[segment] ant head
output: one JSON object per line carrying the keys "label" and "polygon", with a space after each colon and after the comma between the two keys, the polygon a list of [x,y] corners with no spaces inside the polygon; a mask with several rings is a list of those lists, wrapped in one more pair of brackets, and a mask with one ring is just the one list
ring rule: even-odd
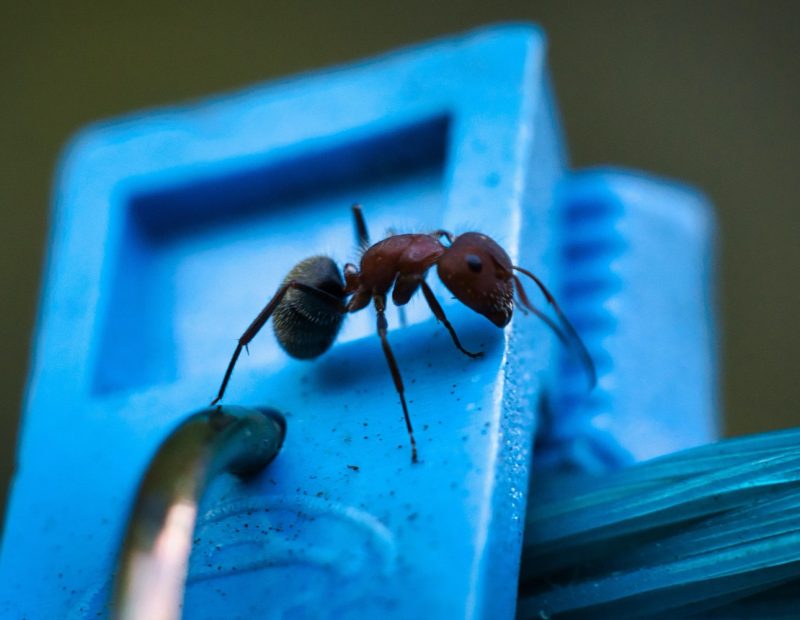
{"label": "ant head", "polygon": [[439,259],[437,265],[437,271],[441,280],[457,299],[473,310],[484,316],[499,327],[504,327],[510,321],[513,310],[513,296],[512,263],[506,252],[492,239],[481,233],[470,232],[457,236]]}

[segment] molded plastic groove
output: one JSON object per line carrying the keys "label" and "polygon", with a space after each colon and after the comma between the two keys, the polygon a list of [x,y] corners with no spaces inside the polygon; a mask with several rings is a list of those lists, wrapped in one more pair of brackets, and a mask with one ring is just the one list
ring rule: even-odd
{"label": "molded plastic groove", "polygon": [[[564,304],[564,309],[598,365],[599,379],[602,375],[599,363],[603,357],[602,339],[613,332],[616,325],[616,318],[609,308],[608,302],[620,288],[620,284],[610,268],[613,260],[624,252],[625,244],[616,230],[616,224],[622,211],[603,204],[580,202],[565,205],[565,215],[564,240],[561,258],[563,274],[560,293]],[[584,235],[590,230],[583,221],[584,238],[579,242],[575,242],[572,237],[573,228],[567,224],[581,221],[581,217],[590,219],[594,238],[589,239]],[[568,356],[562,364],[563,378],[568,379],[570,374],[581,372],[580,365],[573,363]],[[610,358],[607,362],[610,369]]]}
{"label": "molded plastic groove", "polygon": [[566,303],[570,302],[579,303],[585,297],[592,301],[599,297],[610,297],[615,292],[621,288],[622,284],[619,279],[612,277],[610,273],[608,277],[601,277],[593,278],[589,277],[576,280],[571,279],[562,285],[561,299]]}
{"label": "molded plastic groove", "polygon": [[579,242],[566,243],[563,249],[564,260],[568,264],[580,263],[585,261],[589,262],[597,260],[603,260],[608,257],[614,256],[620,254],[624,251],[624,245],[621,240],[610,238],[598,238],[600,239],[586,240]]}
{"label": "molded plastic groove", "polygon": [[598,382],[592,391],[588,393],[585,370],[572,350],[564,349],[559,366],[559,380],[556,392],[554,418],[549,429],[551,444],[547,439],[536,456],[545,462],[560,462],[570,458],[568,444],[582,434],[597,416],[608,413],[612,405],[612,397],[608,391],[610,376],[614,368],[613,360],[606,350],[603,342],[617,330],[617,318],[612,309],[612,301],[622,287],[619,277],[614,274],[613,262],[625,252],[626,244],[619,232],[618,224],[623,211],[615,202],[599,200],[581,200],[567,201],[563,206],[562,222],[561,279],[558,294],[564,310],[585,344],[595,364]]}
{"label": "molded plastic groove", "polygon": [[537,453],[540,464],[563,465],[597,471],[661,455],[712,440],[717,436],[713,309],[714,229],[707,202],[695,191],[673,182],[619,169],[581,171],[568,178],[561,188],[561,276],[557,296],[596,364],[598,385],[588,393],[585,371],[572,351],[565,348],[559,367],[559,378],[550,403],[554,416],[549,428],[543,423],[539,442],[548,448]]}

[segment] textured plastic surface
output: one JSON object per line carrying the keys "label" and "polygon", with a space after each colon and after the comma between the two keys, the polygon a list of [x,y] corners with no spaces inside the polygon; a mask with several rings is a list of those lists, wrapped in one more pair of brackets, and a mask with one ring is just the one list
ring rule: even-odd
{"label": "textured plastic surface", "polygon": [[562,223],[560,292],[563,304],[586,342],[598,367],[598,386],[587,398],[583,373],[573,358],[565,358],[561,379],[555,389],[552,415],[546,417],[536,458],[544,466],[564,465],[595,472],[714,441],[719,437],[715,308],[715,224],[710,206],[699,192],[674,182],[619,169],[597,169],[576,173],[563,182],[559,195]]}
{"label": "textured plastic surface", "polygon": [[519,618],[599,618],[797,618],[800,601],[800,431],[792,430],[721,441],[665,456],[604,476],[554,474],[538,478],[535,501],[530,504],[523,550]]}
{"label": "textured plastic surface", "polygon": [[[515,259],[551,282],[556,261],[554,191],[564,169],[563,151],[546,80],[543,39],[536,30],[506,27],[435,43],[347,68],[242,92],[181,109],[165,109],[90,128],[73,143],[63,162],[56,190],[53,234],[18,458],[0,565],[0,613],[7,618],[82,618],[105,614],[107,590],[134,489],[155,448],[182,417],[206,404],[214,394],[236,339],[292,265],[309,254],[328,253],[341,263],[356,257],[348,206],[361,201],[374,239],[386,230],[477,229],[494,236]],[[422,465],[411,466],[402,416],[369,311],[350,318],[337,346],[313,364],[288,359],[267,331],[256,340],[234,374],[226,402],[274,407],[286,413],[289,428],[283,451],[265,474],[246,484],[228,477],[213,485],[199,521],[185,607],[188,618],[347,617],[507,618],[513,615],[536,397],[544,377],[555,369],[553,340],[541,322],[518,315],[504,332],[457,304],[435,287],[466,346],[483,348],[487,356],[476,362],[461,355],[421,303],[409,309],[409,327],[390,332],[418,433]]]}

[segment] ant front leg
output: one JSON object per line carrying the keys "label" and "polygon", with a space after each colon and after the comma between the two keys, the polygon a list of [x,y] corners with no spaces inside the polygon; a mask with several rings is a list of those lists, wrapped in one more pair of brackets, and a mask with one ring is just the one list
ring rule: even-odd
{"label": "ant front leg", "polygon": [[416,442],[414,436],[413,429],[404,394],[404,387],[401,375],[392,351],[388,341],[387,334],[388,326],[385,315],[385,297],[376,295],[374,300],[377,316],[377,329],[381,342],[384,354],[388,363],[395,387],[400,399],[412,451],[412,463],[417,463],[418,461]]}
{"label": "ant front leg", "polygon": [[252,322],[241,336],[229,363],[217,395],[211,403],[211,407],[216,405],[223,397],[234,368],[242,350],[246,347],[259,332],[275,311],[289,290],[294,289],[315,295],[324,300],[334,305],[339,313],[344,314],[347,310],[342,301],[335,296],[321,289],[293,280],[284,283]]}
{"label": "ant front leg", "polygon": [[483,352],[474,353],[467,350],[462,346],[454,329],[446,317],[443,309],[434,295],[432,290],[423,279],[420,283],[423,293],[428,304],[435,317],[440,321],[449,332],[456,347],[463,353],[472,358],[479,358],[483,356]]}

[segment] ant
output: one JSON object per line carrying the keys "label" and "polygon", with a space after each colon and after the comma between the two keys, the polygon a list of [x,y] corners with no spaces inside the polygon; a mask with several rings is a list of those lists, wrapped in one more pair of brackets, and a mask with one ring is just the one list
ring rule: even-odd
{"label": "ant", "polygon": [[[434,316],[448,331],[456,348],[471,358],[479,358],[484,354],[465,349],[424,277],[435,264],[439,278],[457,299],[502,329],[512,318],[515,291],[523,312],[527,309],[547,324],[564,344],[573,343],[588,374],[591,387],[596,384],[596,370],[587,349],[547,288],[533,273],[512,263],[507,253],[493,240],[482,233],[468,232],[456,236],[445,230],[436,230],[427,234],[393,234],[371,246],[361,207],[356,203],[352,208],[357,239],[361,251],[360,268],[349,262],[343,267],[344,280],[335,262],[327,256],[315,256],[304,259],[289,271],[275,294],[240,337],[212,406],[222,399],[239,355],[271,317],[275,335],[281,347],[291,356],[300,359],[313,359],[328,350],[333,343],[346,314],[362,310],[373,302],[377,315],[377,332],[401,403],[411,447],[413,464],[418,462],[415,438],[404,394],[404,385],[387,337],[386,298],[390,291],[395,305],[403,307],[420,288]],[[516,271],[533,280],[557,314],[563,330],[530,302]]]}

